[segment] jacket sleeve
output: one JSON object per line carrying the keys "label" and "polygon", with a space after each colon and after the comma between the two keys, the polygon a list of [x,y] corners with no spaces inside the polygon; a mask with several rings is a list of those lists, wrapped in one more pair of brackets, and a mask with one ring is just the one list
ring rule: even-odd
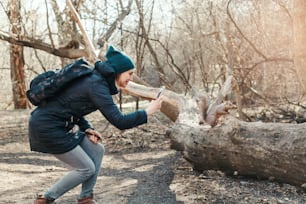
{"label": "jacket sleeve", "polygon": [[84,131],[89,128],[92,128],[89,122],[90,121],[87,121],[85,117],[81,117],[79,121],[78,120],[78,125],[81,131]]}
{"label": "jacket sleeve", "polygon": [[147,115],[145,110],[140,110],[126,114],[124,114],[120,111],[118,107],[114,102],[109,90],[108,85],[106,81],[101,81],[97,82],[93,82],[90,87],[89,94],[90,99],[109,122],[116,127],[121,130],[132,128],[142,124],[147,123]]}

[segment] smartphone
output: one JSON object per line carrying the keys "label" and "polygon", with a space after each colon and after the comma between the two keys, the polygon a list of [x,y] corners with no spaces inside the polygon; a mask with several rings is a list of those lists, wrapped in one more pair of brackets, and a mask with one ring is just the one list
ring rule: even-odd
{"label": "smartphone", "polygon": [[164,90],[164,87],[161,87],[156,97],[156,99],[160,97],[160,96]]}

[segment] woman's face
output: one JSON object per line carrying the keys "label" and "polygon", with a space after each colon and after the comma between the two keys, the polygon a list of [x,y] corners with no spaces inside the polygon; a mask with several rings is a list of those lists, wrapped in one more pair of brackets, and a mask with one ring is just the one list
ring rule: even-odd
{"label": "woman's face", "polygon": [[116,83],[118,87],[124,88],[128,85],[129,81],[132,81],[133,79],[133,74],[135,70],[136,69],[133,69],[129,70],[118,75],[116,79]]}

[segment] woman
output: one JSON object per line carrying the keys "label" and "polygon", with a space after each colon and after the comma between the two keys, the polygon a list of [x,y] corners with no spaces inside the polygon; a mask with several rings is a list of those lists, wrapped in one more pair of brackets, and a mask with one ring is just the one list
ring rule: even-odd
{"label": "woman", "polygon": [[147,122],[148,116],[160,110],[162,99],[160,98],[152,101],[146,110],[140,110],[127,114],[122,114],[113,100],[112,95],[117,94],[120,87],[126,87],[129,82],[132,78],[134,71],[134,63],[127,55],[111,46],[110,46],[106,54],[107,61],[99,61],[95,63],[95,67],[91,75],[79,79],[60,92],[58,96],[42,106],[40,106],[33,111],[29,121],[29,139],[31,150],[51,154],[61,161],[69,165],[73,170],[59,180],[42,195],[37,197],[34,204],[49,204],[71,189],[82,183],[82,187],[78,204],[94,204],[93,195],[93,190],[101,168],[102,159],[104,155],[104,149],[103,145],[99,143],[101,139],[100,133],[93,129],[84,116],[94,111],[99,110],[110,123],[121,130],[132,128]]}

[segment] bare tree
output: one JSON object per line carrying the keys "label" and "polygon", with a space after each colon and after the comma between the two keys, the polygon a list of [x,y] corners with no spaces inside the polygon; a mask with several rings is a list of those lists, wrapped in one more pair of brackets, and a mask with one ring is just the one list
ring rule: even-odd
{"label": "bare tree", "polygon": [[[11,44],[10,47],[11,77],[13,93],[13,97],[14,105],[15,109],[26,109],[28,105],[28,104],[25,92],[26,88],[25,81],[24,58],[24,53],[23,46],[21,45]],[[22,33],[21,17],[20,12],[20,1],[16,0],[13,0],[9,2],[9,10],[8,12],[11,25],[11,32],[14,37],[15,35],[17,39],[21,37]]]}
{"label": "bare tree", "polygon": [[294,56],[293,56],[295,68],[298,74],[299,79],[304,89],[304,93],[306,93],[306,77],[305,79],[306,73],[306,34],[305,36],[306,30],[306,2],[303,0],[294,0],[293,13],[293,50]]}
{"label": "bare tree", "polygon": [[[114,42],[118,40],[131,39],[125,35],[113,38],[120,29],[117,24],[121,23],[127,33],[136,36],[135,44],[129,43],[130,47],[137,47],[136,56],[139,70],[152,59],[151,66],[158,71],[164,84],[174,90],[188,90],[192,86],[196,88],[203,88],[212,95],[221,85],[229,72],[233,73],[237,86],[236,99],[240,98],[241,109],[249,103],[264,102],[266,98],[278,96],[287,92],[287,87],[295,85],[288,79],[293,67],[293,59],[290,59],[290,54],[297,57],[304,55],[295,54],[306,48],[302,46],[296,46],[297,52],[291,50],[287,51],[285,46],[288,41],[282,41],[279,47],[268,32],[264,31],[268,29],[274,30],[270,24],[274,13],[279,15],[290,13],[285,2],[278,6],[279,1],[266,2],[262,1],[221,0],[208,2],[196,0],[184,2],[184,6],[178,7],[174,6],[171,12],[175,16],[169,36],[166,40],[162,33],[155,34],[153,21],[154,5],[157,1],[151,1],[149,6],[144,7],[141,0],[134,0],[139,18],[136,24],[125,26],[124,18],[132,11],[132,0],[127,2],[117,1],[116,8],[111,8],[113,12],[109,12],[110,2],[105,1],[101,3],[96,2],[92,10],[92,2],[80,1],[73,1],[74,5],[82,20],[90,21],[95,26],[104,28],[103,32],[92,31],[91,41],[96,42],[102,48],[110,39]],[[37,50],[42,50],[55,56],[72,59],[83,57],[89,57],[83,38],[75,22],[71,21],[69,10],[60,11],[56,1],[52,0],[50,6],[45,2],[46,16],[44,34],[40,35],[36,34],[16,36],[0,30],[0,39],[4,40],[16,45],[31,47]],[[293,45],[303,45],[303,35],[295,35],[294,39],[301,39]],[[286,55],[271,54],[271,50],[278,50],[278,53],[290,53]],[[71,47],[67,45],[75,39],[79,44]],[[294,59],[295,65],[303,62],[303,57],[299,57],[300,60]],[[278,9],[276,12],[269,13],[265,9]],[[274,70],[278,71],[276,78],[272,76]],[[291,84],[280,84],[280,79]],[[297,10],[304,5],[291,7]],[[48,21],[53,18],[52,13],[57,21]],[[304,32],[297,31],[293,33],[299,34]],[[289,31],[285,40],[291,35]],[[295,25],[301,25],[295,20]],[[100,14],[105,11],[105,16]],[[284,24],[289,24],[286,20]],[[124,48],[128,47],[124,43]],[[274,92],[269,91],[274,88]]]}
{"label": "bare tree", "polygon": [[143,39],[144,37],[144,45],[148,48],[149,52],[152,57],[156,67],[156,69],[162,82],[168,87],[172,87],[171,86],[166,77],[157,54],[150,40],[149,39],[149,35],[151,28],[152,15],[155,1],[153,0],[151,7],[150,15],[147,25],[148,23],[148,28],[146,28],[145,24],[145,20],[143,8],[143,1],[137,0],[135,0],[139,16],[139,28],[141,31],[141,35]]}
{"label": "bare tree", "polygon": [[[73,20],[69,9],[64,9],[64,11],[60,11],[59,6],[55,0],[49,1],[45,0],[40,9],[45,9],[45,18],[36,19],[36,21],[41,19],[45,21],[44,28],[40,28],[31,32],[27,32],[28,25],[21,21],[20,7],[21,3],[20,1],[10,1],[9,6],[10,11],[7,12],[11,22],[10,23],[11,33],[2,29],[0,31],[0,39],[9,42],[11,46],[11,63],[14,68],[12,71],[12,77],[15,107],[18,108],[25,108],[27,107],[25,79],[25,73],[23,51],[23,47],[28,47],[33,48],[37,59],[45,70],[46,66],[41,58],[42,55],[39,56],[37,51],[41,50],[52,55],[60,57],[62,61],[62,66],[66,64],[68,59],[74,59],[82,57],[87,58],[91,58],[87,49],[88,45],[85,44],[84,37],[80,33],[75,21]],[[114,32],[118,30],[116,26],[119,20],[121,21],[129,14],[132,0],[130,0],[127,8],[121,7],[118,14],[119,16],[111,26],[108,25],[109,30],[105,30],[106,36],[102,36],[103,42],[107,41]],[[92,7],[88,6],[85,1],[73,1],[78,15],[86,10],[87,20],[99,21],[102,22],[97,15],[90,12]],[[97,36],[93,36],[88,42],[92,43]],[[34,70],[32,67],[28,70],[32,70],[35,74],[41,71]],[[23,10],[26,14],[23,16],[28,17],[27,10]],[[29,15],[37,11],[28,11]],[[2,5],[3,10],[6,7]],[[41,33],[37,33],[38,29]],[[103,2],[98,5],[101,6]],[[12,32],[15,35],[11,35]],[[109,3],[105,1],[104,3]]]}

